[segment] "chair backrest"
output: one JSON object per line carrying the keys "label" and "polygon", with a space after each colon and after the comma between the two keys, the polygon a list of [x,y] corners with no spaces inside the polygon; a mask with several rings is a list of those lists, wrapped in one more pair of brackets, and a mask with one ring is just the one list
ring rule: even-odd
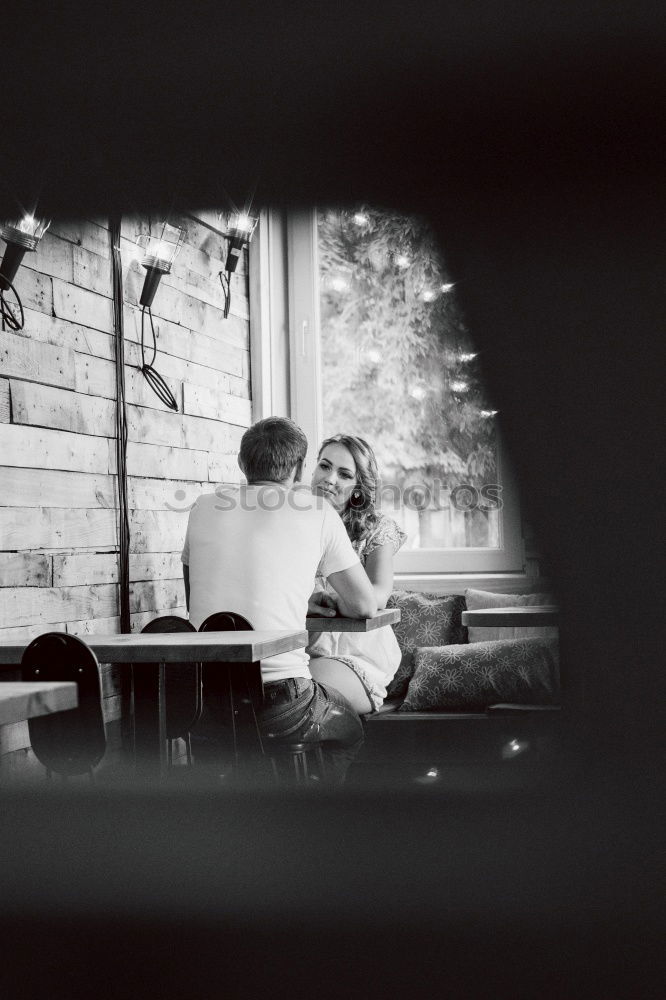
{"label": "chair backrest", "polygon": [[249,621],[241,615],[235,612],[218,612],[210,615],[199,627],[199,632],[218,631],[252,631],[253,627]]}
{"label": "chair backrest", "polygon": [[189,620],[177,615],[165,615],[154,619],[143,627],[142,633],[154,633],[163,634],[181,632],[194,632],[196,629]]}
{"label": "chair backrest", "polygon": [[[199,632],[224,631],[253,631],[253,626],[245,617],[236,612],[230,611],[224,611],[211,614],[199,627]],[[245,693],[256,707],[262,704],[264,693],[259,664],[248,665],[244,673],[243,684],[239,686],[240,675],[236,674],[230,675],[230,682],[234,683],[239,690],[239,695]],[[211,665],[204,671],[204,686],[206,690],[211,692],[215,691],[219,697],[224,682],[220,673]]]}
{"label": "chair backrest", "polygon": [[[166,739],[185,738],[199,719],[202,709],[202,677],[200,664],[187,663],[169,663],[165,676]],[[174,615],[165,615],[152,620],[142,629],[142,633],[169,633],[196,632],[195,628],[187,619]]]}
{"label": "chair backrest", "polygon": [[94,652],[78,637],[59,632],[50,632],[35,638],[25,649],[21,663],[22,680],[27,682],[44,681],[75,681],[78,687],[78,708],[28,720],[30,739],[33,751],[42,764],[50,770],[65,775],[77,775],[89,772],[103,757],[106,747],[106,739],[102,708],[102,698],[99,665]]}

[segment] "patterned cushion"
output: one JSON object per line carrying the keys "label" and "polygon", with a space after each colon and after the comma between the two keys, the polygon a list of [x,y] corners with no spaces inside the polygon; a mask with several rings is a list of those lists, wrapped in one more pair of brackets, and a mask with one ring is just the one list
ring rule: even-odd
{"label": "patterned cushion", "polygon": [[[552,596],[547,594],[502,594],[472,589],[467,589],[465,593],[467,610],[478,610],[491,608],[526,607],[556,604]],[[470,643],[511,638],[522,639],[531,637],[548,638],[558,638],[558,626],[500,627],[490,627],[470,626],[468,630],[468,639]]]}
{"label": "patterned cushion", "polygon": [[465,607],[465,599],[460,595],[441,595],[408,591],[395,591],[388,600],[387,607],[397,608],[402,612],[401,621],[393,627],[402,655],[401,663],[387,690],[387,697],[403,696],[406,692],[408,684],[414,670],[414,649],[424,646],[441,646],[453,643],[467,643],[467,629],[462,625],[461,614]]}
{"label": "patterned cushion", "polygon": [[437,648],[416,648],[414,656],[414,670],[405,699],[398,711],[417,711],[462,709],[479,710],[496,703],[507,702],[518,704],[557,704],[559,691],[558,643],[556,639],[527,638],[520,640],[506,639],[455,645]]}

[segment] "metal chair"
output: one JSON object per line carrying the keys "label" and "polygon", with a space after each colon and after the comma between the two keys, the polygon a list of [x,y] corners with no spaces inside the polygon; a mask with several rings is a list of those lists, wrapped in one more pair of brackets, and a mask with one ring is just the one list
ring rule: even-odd
{"label": "metal chair", "polygon": [[102,697],[99,664],[93,651],[78,637],[59,632],[49,632],[36,638],[25,648],[21,663],[21,679],[26,682],[47,681],[57,682],[74,681],[78,687],[78,707],[71,710],[38,717],[28,720],[30,740],[35,755],[46,768],[48,778],[55,772],[65,777],[87,774],[93,779],[93,769],[103,757],[106,749],[106,737],[102,709]]}
{"label": "metal chair", "polygon": [[[218,665],[216,670],[208,670],[208,664],[204,669],[204,695],[207,690],[222,698],[228,698],[233,737],[235,767],[239,768],[239,738],[242,733],[253,732],[256,741],[249,747],[249,751],[259,748],[261,756],[270,760],[273,777],[278,781],[282,775],[293,778],[297,784],[305,784],[315,775],[308,763],[316,758],[321,773],[323,769],[323,758],[319,744],[283,741],[271,742],[270,749],[261,734],[257,718],[257,709],[265,703],[260,662],[250,664],[242,676],[227,666],[226,677],[222,677]],[[199,632],[222,631],[246,631],[254,629],[248,620],[236,612],[218,612],[209,616],[200,626]],[[252,726],[241,724],[248,721],[251,714]],[[285,760],[288,766],[284,767]]]}
{"label": "metal chair", "polygon": [[[182,663],[170,663],[165,675],[164,688],[166,715],[166,733],[169,767],[173,762],[173,746],[176,739],[181,738],[185,741],[188,766],[192,763],[191,731],[201,716],[202,708],[202,672],[200,664]],[[165,615],[157,618],[150,622],[142,629],[142,633],[173,633],[196,632],[195,628],[187,619],[174,615]]]}
{"label": "metal chair", "polygon": [[[240,769],[239,743],[243,741],[245,754],[250,756],[259,746],[260,754],[264,754],[263,744],[256,716],[256,708],[263,703],[263,688],[259,663],[247,664],[242,673],[232,668],[230,664],[221,661],[214,664],[205,664],[203,670],[203,693],[209,707],[213,700],[223,709],[227,707],[231,728],[235,771]],[[247,619],[235,612],[218,612],[209,616],[199,627],[199,632],[224,631],[251,631],[253,627]]]}
{"label": "metal chair", "polygon": [[243,616],[235,612],[218,612],[212,614],[206,618],[199,628],[199,632],[216,631],[252,631],[254,626]]}

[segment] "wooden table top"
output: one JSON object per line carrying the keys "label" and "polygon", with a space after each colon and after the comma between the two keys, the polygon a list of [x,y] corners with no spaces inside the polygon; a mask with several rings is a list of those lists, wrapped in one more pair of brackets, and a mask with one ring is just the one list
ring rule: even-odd
{"label": "wooden table top", "polygon": [[553,605],[544,606],[510,607],[470,610],[462,612],[462,623],[467,626],[486,627],[521,627],[550,626],[557,625],[559,620],[559,609]]}
{"label": "wooden table top", "polygon": [[[95,654],[100,662],[116,663],[197,662],[225,661],[230,662],[254,662],[281,653],[305,647],[308,641],[307,631],[277,630],[243,632],[233,631],[199,633],[195,632],[159,634],[155,633],[105,634],[87,634],[79,636]],[[28,641],[19,642],[0,640],[0,664],[19,664]]]}
{"label": "wooden table top", "polygon": [[73,682],[0,682],[0,726],[24,721],[30,718],[65,710],[76,708],[78,704],[78,693],[77,684]]}
{"label": "wooden table top", "polygon": [[306,624],[308,632],[322,632],[326,631],[345,632],[368,632],[400,621],[401,613],[399,609],[382,609],[369,619],[353,619],[340,616],[326,617],[307,617]]}

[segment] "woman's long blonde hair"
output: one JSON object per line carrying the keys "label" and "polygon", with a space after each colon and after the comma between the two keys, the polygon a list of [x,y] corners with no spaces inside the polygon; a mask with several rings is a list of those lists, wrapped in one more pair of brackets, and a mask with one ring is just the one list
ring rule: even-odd
{"label": "woman's long blonde hair", "polygon": [[340,514],[350,539],[354,543],[359,543],[370,533],[377,520],[375,505],[377,487],[379,476],[376,458],[370,445],[362,438],[350,435],[338,434],[323,441],[318,454],[318,459],[327,445],[336,444],[344,446],[352,454],[356,467],[357,482],[351,493],[346,507]]}

